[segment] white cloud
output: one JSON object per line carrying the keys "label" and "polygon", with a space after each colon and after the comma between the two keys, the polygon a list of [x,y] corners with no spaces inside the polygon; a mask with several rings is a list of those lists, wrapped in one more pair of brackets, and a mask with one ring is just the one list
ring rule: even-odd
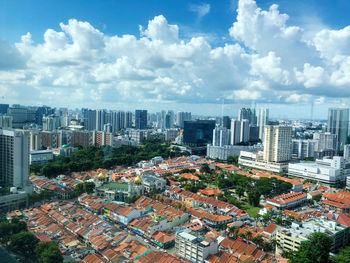
{"label": "white cloud", "polygon": [[192,4],[189,6],[189,10],[197,14],[197,17],[198,21],[202,19],[205,15],[209,14],[211,6],[207,3],[204,3],[200,4]]}
{"label": "white cloud", "polygon": [[[350,48],[350,27],[338,30],[324,29],[314,33],[306,32],[302,25],[288,25],[288,15],[280,13],[277,5],[273,5],[267,10],[261,10],[253,0],[239,0],[236,20],[229,30],[232,41],[218,47],[212,47],[205,37],[195,36],[188,40],[181,39],[178,25],[169,23],[163,15],[156,16],[148,22],[145,28],[140,25],[140,35],[106,35],[89,23],[71,19],[66,23],[60,23],[60,30],[47,29],[40,44],[33,42],[30,32],[23,36],[20,41],[12,46],[0,40],[0,92],[7,93],[12,102],[23,102],[23,99],[34,104],[39,100],[49,104],[75,104],[97,108],[101,105],[108,106],[118,102],[127,104],[134,103],[147,103],[154,105],[165,103],[217,104],[223,99],[236,102],[248,102],[254,100],[261,103],[307,103],[313,100],[319,104],[350,95]],[[203,5],[199,14],[206,15],[210,10],[210,6]]]}

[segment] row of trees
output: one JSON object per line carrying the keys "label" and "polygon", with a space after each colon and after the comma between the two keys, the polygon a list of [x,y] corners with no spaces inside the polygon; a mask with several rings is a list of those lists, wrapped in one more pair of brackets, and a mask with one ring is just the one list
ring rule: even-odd
{"label": "row of trees", "polygon": [[13,219],[9,222],[4,216],[0,216],[0,244],[5,247],[12,252],[18,257],[21,262],[29,262],[52,263],[59,263],[63,262],[63,258],[57,244],[53,242],[39,242],[39,239],[32,233],[28,231],[26,223],[16,218]]}
{"label": "row of trees", "polygon": [[[258,180],[254,180],[244,175],[236,174],[232,174],[223,172],[218,174],[216,178],[216,183],[219,189],[235,188],[235,191],[240,199],[246,192],[249,204],[253,206],[258,206],[259,204],[261,195],[264,195],[266,197],[270,197],[282,194],[288,192],[292,189],[292,184],[279,180],[275,178],[261,178]],[[227,199],[229,195],[225,195]]]}
{"label": "row of trees", "polygon": [[163,143],[158,139],[146,141],[143,145],[138,147],[130,146],[124,146],[117,148],[109,146],[97,147],[92,146],[85,148],[81,148],[68,157],[58,156],[54,162],[51,162],[45,165],[31,165],[31,172],[37,174],[46,176],[50,178],[54,177],[60,174],[64,174],[74,172],[86,171],[91,169],[104,168],[108,169],[116,165],[128,166],[133,165],[142,160],[148,160],[156,156],[161,156],[164,158],[181,156],[187,153],[183,153],[177,148],[170,149],[169,145]]}

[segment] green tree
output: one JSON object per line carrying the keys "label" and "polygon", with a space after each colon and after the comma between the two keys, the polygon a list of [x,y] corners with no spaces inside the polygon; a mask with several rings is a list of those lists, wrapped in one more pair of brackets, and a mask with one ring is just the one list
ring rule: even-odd
{"label": "green tree", "polygon": [[211,171],[208,164],[207,163],[203,163],[201,166],[200,171],[202,173],[210,173]]}
{"label": "green tree", "polygon": [[315,232],[309,236],[308,241],[302,242],[297,252],[290,256],[290,263],[329,263],[329,257],[330,247],[332,243],[332,239],[326,234],[318,232]]}
{"label": "green tree", "polygon": [[256,207],[259,206],[260,200],[260,194],[258,190],[256,189],[252,189],[248,191],[248,200],[249,204]]}
{"label": "green tree", "polygon": [[239,156],[228,156],[227,158],[227,162],[228,164],[232,164],[237,165],[238,163]]}
{"label": "green tree", "polygon": [[18,252],[25,256],[32,256],[34,252],[34,250],[36,246],[39,241],[35,236],[35,235],[30,232],[26,231],[22,231],[22,232],[15,234],[10,237],[9,248],[12,251],[18,253]]}
{"label": "green tree", "polygon": [[349,263],[350,261],[350,248],[349,246],[341,250],[340,251],[339,255],[333,258],[333,261],[336,263]]}
{"label": "green tree", "polygon": [[244,195],[245,189],[243,187],[239,186],[235,189],[235,193],[238,195],[239,199]]}
{"label": "green tree", "polygon": [[92,182],[85,182],[77,184],[75,188],[75,193],[76,191],[77,195],[80,195],[84,193],[92,194],[93,193],[95,188],[95,184]]}
{"label": "green tree", "polygon": [[57,244],[53,242],[41,242],[43,243],[39,243],[35,249],[35,252],[40,263],[59,263],[63,262],[63,258]]}

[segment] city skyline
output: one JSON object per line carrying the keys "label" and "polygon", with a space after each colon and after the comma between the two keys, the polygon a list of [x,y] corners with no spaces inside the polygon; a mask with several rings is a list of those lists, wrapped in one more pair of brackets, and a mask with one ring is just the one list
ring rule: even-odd
{"label": "city skyline", "polygon": [[[346,8],[348,4],[338,1],[332,8],[327,4],[318,4],[314,1],[295,8],[299,3],[291,4],[284,1],[267,1],[239,0],[218,4],[212,1],[202,2],[197,1],[173,3],[159,5],[140,3],[132,10],[130,5],[123,3],[113,5],[104,1],[93,15],[94,4],[89,2],[80,9],[75,4],[63,3],[58,11],[52,9],[56,6],[43,6],[42,17],[34,19],[32,23],[22,23],[29,19],[28,15],[16,9],[18,2],[4,1],[2,15],[0,58],[0,93],[1,103],[20,103],[24,101],[33,105],[49,104],[57,107],[64,106],[132,110],[140,107],[153,111],[171,109],[209,115],[230,115],[242,107],[256,104],[260,107],[266,107],[279,114],[272,117],[283,118],[324,119],[329,107],[348,105],[348,62],[349,22],[344,15],[335,18],[335,14]],[[113,19],[113,10],[119,13],[123,11],[138,19],[132,20],[126,15]],[[173,9],[180,8],[182,14],[176,14]],[[312,9],[308,20],[304,17]],[[64,15],[65,7],[71,11]],[[147,10],[140,16],[140,9]],[[29,10],[40,4],[36,2]],[[259,30],[259,25],[264,26],[264,30]],[[217,23],[212,22],[222,16]],[[330,12],[326,14],[327,7]]]}

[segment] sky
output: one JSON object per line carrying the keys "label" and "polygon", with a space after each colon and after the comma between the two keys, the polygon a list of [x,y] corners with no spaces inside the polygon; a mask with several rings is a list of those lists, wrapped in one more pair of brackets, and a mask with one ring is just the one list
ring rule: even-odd
{"label": "sky", "polygon": [[270,108],[270,115],[275,118],[326,119],[328,107],[348,107],[350,99],[350,18],[347,13],[350,8],[350,1],[346,0],[263,0],[235,0],[205,1],[171,0],[164,1],[146,0],[142,1],[130,0],[35,0],[30,1],[0,0],[0,103],[31,105],[48,105],[73,108],[80,107],[131,110],[142,108],[155,112],[164,109],[172,109],[176,111],[191,111],[196,114],[236,116],[240,107],[254,106]]}

